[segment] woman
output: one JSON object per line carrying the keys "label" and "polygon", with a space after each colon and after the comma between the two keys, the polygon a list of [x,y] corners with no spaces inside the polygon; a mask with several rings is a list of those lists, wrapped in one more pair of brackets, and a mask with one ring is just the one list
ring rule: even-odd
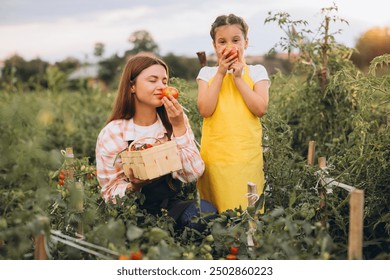
{"label": "woman", "polygon": [[[96,150],[97,177],[101,187],[102,197],[107,201],[115,201],[116,196],[122,197],[129,193],[139,191],[145,195],[145,202],[139,206],[152,214],[160,214],[162,209],[168,210],[168,214],[181,226],[195,226],[190,224],[190,219],[200,213],[196,207],[193,201],[185,201],[178,199],[177,195],[181,186],[181,182],[187,183],[194,181],[204,173],[204,163],[194,142],[194,136],[187,117],[178,101],[173,97],[162,96],[162,89],[168,85],[168,67],[162,60],[150,56],[138,55],[130,59],[127,63],[122,74],[117,95],[112,112],[105,126],[99,134],[97,141]],[[128,179],[124,173],[120,157],[114,160],[120,152],[127,148],[130,143],[145,137],[152,137],[163,142],[170,140],[176,142],[183,168],[180,170],[153,180],[142,180],[135,178],[131,171]],[[202,200],[200,207],[202,212],[216,212],[215,208],[209,203]]]}

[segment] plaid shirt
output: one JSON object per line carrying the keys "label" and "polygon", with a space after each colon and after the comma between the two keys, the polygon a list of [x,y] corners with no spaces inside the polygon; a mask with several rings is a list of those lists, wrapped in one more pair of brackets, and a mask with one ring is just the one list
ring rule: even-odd
{"label": "plaid shirt", "polygon": [[[102,197],[107,201],[118,195],[120,197],[124,196],[129,182],[123,171],[121,158],[116,156],[122,151],[128,147],[128,141],[135,140],[135,127],[133,119],[127,120],[122,119],[112,121],[103,128],[99,134],[96,146],[96,156],[97,178],[102,189],[101,190]],[[194,136],[186,115],[184,113],[184,117],[187,130],[185,134],[179,137],[171,137],[172,141],[176,141],[182,163],[183,169],[172,173],[173,178],[178,179],[185,183],[191,182],[196,180],[203,174],[205,166],[194,141]],[[154,135],[148,135],[160,139],[164,138],[166,131],[162,123],[160,118],[158,118],[159,128]]]}

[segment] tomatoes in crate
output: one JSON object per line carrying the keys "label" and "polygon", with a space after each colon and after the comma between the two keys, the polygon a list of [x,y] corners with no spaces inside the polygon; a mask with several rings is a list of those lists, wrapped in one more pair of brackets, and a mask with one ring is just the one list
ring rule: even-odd
{"label": "tomatoes in crate", "polygon": [[154,146],[152,144],[144,143],[146,144],[142,144],[141,146],[136,147],[135,145],[131,146],[131,149],[129,150],[134,151],[145,150]]}

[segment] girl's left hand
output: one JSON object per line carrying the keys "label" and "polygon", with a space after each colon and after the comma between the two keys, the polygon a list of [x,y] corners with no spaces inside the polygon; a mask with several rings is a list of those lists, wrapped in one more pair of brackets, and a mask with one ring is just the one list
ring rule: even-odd
{"label": "girl's left hand", "polygon": [[242,72],[244,68],[245,64],[240,61],[237,61],[235,62],[231,65],[229,69],[232,69],[233,71],[234,78],[235,77],[240,77],[242,76]]}
{"label": "girl's left hand", "polygon": [[242,55],[239,51],[238,54],[238,59],[236,60],[230,65],[229,70],[233,70],[233,75],[238,78],[242,76],[242,71],[244,68],[245,64],[243,62]]}

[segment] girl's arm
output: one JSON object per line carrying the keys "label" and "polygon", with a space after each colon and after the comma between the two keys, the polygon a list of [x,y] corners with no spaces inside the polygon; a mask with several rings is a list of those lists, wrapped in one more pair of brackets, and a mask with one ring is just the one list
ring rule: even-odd
{"label": "girl's arm", "polygon": [[210,117],[214,113],[218,99],[218,97],[222,84],[224,78],[228,70],[232,64],[238,61],[238,58],[234,57],[228,57],[228,52],[225,52],[225,48],[221,53],[218,54],[219,59],[218,62],[218,68],[213,80],[209,85],[207,81],[201,79],[197,79],[198,87],[198,109],[202,117]]}
{"label": "girl's arm", "polygon": [[218,96],[220,91],[224,76],[225,75],[218,72],[209,86],[208,82],[200,79],[197,80],[198,88],[198,108],[199,112],[202,117],[210,117],[214,113],[218,99]]}
{"label": "girl's arm", "polygon": [[234,76],[235,83],[243,98],[250,111],[256,116],[261,117],[267,112],[269,97],[269,80],[262,80],[256,83],[253,90],[246,83],[241,76]]}

